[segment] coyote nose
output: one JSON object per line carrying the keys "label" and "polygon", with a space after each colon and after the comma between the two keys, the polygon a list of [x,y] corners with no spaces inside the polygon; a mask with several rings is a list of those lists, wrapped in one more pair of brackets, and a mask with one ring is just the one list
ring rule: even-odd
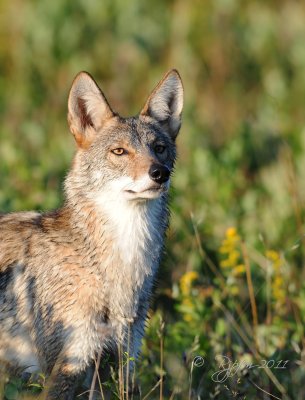
{"label": "coyote nose", "polygon": [[164,182],[168,181],[170,174],[170,170],[165,166],[163,166],[158,164],[154,164],[150,167],[149,171],[149,175],[151,179],[160,184],[164,183]]}

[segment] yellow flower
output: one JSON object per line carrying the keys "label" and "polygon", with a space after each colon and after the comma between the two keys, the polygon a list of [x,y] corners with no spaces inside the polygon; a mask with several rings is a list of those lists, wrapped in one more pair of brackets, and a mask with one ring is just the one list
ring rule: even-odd
{"label": "yellow flower", "polygon": [[183,319],[187,322],[192,322],[193,318],[191,314],[184,314]]}
{"label": "yellow flower", "polygon": [[226,230],[226,236],[222,243],[222,244],[219,250],[220,253],[225,255],[228,257],[220,262],[220,266],[225,269],[230,269],[232,270],[239,265],[241,254],[239,248],[239,243],[241,239],[237,232],[236,228],[231,227]]}
{"label": "yellow flower", "polygon": [[235,237],[237,234],[236,228],[235,227],[231,227],[227,229],[226,234],[227,237]]}
{"label": "yellow flower", "polygon": [[223,243],[223,245],[219,248],[219,252],[222,254],[226,254],[230,252],[231,250],[231,246],[228,245]]}
{"label": "yellow flower", "polygon": [[268,250],[266,253],[266,257],[271,263],[273,275],[271,285],[272,292],[272,296],[274,300],[274,304],[275,310],[279,313],[283,313],[285,310],[284,304],[285,306],[286,293],[284,277],[282,271],[283,261],[279,253],[273,250]]}
{"label": "yellow flower", "polygon": [[198,279],[198,273],[194,271],[191,271],[187,272],[182,276],[180,280],[180,284],[181,292],[183,296],[189,296],[191,289],[192,284],[194,280]]}
{"label": "yellow flower", "polygon": [[279,253],[273,250],[270,250],[266,251],[266,257],[270,260],[274,262],[279,260],[280,258],[280,257]]}
{"label": "yellow flower", "polygon": [[231,263],[230,259],[225,259],[227,260],[224,260],[220,262],[220,266],[223,268],[231,268],[235,266]]}
{"label": "yellow flower", "polygon": [[195,308],[195,304],[191,296],[191,292],[192,284],[194,280],[198,279],[198,273],[194,271],[191,271],[187,272],[181,277],[180,282],[180,287],[182,296],[182,300],[181,304],[182,304],[184,308],[182,310],[183,315],[183,319],[187,322],[191,322],[193,319],[193,317],[191,313],[194,308]]}
{"label": "yellow flower", "polygon": [[233,275],[236,276],[243,274],[245,271],[245,266],[242,264],[237,265],[236,267],[234,267],[233,271]]}
{"label": "yellow flower", "polygon": [[241,237],[239,236],[235,227],[229,227],[226,232],[225,237],[218,251],[226,257],[226,258],[220,262],[220,266],[224,271],[227,278],[227,282],[231,295],[235,296],[239,294],[238,280],[233,277],[240,277],[245,271],[245,266],[241,262],[242,257],[240,247]]}
{"label": "yellow flower", "polygon": [[226,233],[226,237],[228,242],[233,242],[240,241],[240,236],[239,236],[235,227],[231,227],[227,229]]}
{"label": "yellow flower", "polygon": [[228,258],[233,266],[235,266],[240,256],[240,252],[235,249],[231,251]]}
{"label": "yellow flower", "polygon": [[275,287],[279,287],[283,285],[284,281],[283,282],[283,277],[279,275],[275,276],[273,284]]}

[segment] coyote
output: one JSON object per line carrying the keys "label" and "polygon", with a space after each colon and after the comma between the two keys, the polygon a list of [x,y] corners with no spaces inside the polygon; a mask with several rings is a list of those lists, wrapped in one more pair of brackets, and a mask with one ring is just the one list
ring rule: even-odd
{"label": "coyote", "polygon": [[78,147],[70,170],[65,180],[65,201],[60,209],[46,213],[24,212],[0,215],[0,364],[18,366],[29,372],[40,371],[52,376],[51,383],[46,395],[47,399],[73,399],[77,378],[92,365],[98,354],[109,349],[115,349],[120,344],[131,356],[136,358],[139,352],[153,284],[163,248],[165,231],[168,224],[168,193],[176,152],[175,140],[180,128],[183,103],[183,87],[178,71],[170,70],[149,96],[143,109],[136,117],[123,118],[113,111],[100,88],[88,73],[80,72],[73,82],[68,99],[68,124]]}

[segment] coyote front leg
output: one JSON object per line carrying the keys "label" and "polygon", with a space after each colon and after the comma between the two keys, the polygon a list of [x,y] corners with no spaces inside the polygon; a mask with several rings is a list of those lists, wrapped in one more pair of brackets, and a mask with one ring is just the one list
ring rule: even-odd
{"label": "coyote front leg", "polygon": [[41,400],[73,400],[77,381],[81,374],[78,370],[73,373],[69,372],[69,373],[65,372],[67,369],[67,365],[61,365],[56,375],[53,380],[51,376],[47,383],[46,391],[41,398]]}
{"label": "coyote front leg", "polygon": [[73,363],[73,361],[64,360],[64,361],[57,362],[52,372],[50,377],[47,381],[46,393],[41,397],[41,400],[73,400],[77,382],[82,375],[83,369],[81,364],[77,363]]}

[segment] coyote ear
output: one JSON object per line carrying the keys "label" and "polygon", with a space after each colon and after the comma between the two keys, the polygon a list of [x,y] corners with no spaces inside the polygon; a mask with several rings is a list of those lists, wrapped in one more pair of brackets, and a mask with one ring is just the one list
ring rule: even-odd
{"label": "coyote ear", "polygon": [[140,115],[147,115],[155,119],[160,124],[174,141],[178,134],[181,124],[181,116],[183,105],[183,88],[180,76],[177,70],[173,69],[166,74],[153,91],[149,97]]}
{"label": "coyote ear", "polygon": [[70,129],[79,147],[85,148],[92,142],[98,131],[106,120],[114,116],[114,114],[109,105],[104,95],[92,77],[87,72],[80,72],[74,80],[70,91],[68,103],[68,121]]}

